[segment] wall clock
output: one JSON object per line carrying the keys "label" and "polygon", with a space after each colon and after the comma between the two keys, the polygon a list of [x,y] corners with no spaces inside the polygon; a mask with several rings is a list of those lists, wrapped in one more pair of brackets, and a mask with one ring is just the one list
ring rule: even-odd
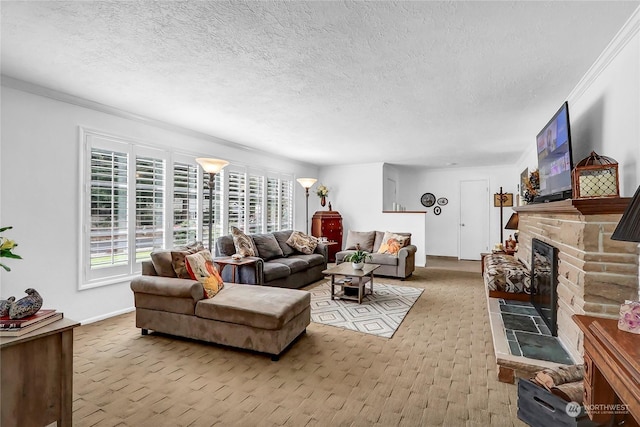
{"label": "wall clock", "polygon": [[434,205],[436,201],[434,194],[430,193],[424,193],[421,197],[420,201],[422,205],[426,207],[430,207]]}
{"label": "wall clock", "polygon": [[441,207],[440,206],[436,206],[435,208],[434,206],[434,214],[436,215],[440,215],[441,211]]}
{"label": "wall clock", "polygon": [[437,204],[441,206],[447,205],[448,203],[448,199],[444,197],[442,197],[437,199]]}

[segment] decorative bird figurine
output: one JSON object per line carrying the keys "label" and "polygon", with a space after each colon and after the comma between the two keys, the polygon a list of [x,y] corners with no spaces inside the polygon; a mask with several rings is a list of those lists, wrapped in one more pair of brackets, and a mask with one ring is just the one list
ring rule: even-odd
{"label": "decorative bird figurine", "polygon": [[21,319],[35,314],[42,306],[43,300],[39,293],[34,288],[29,288],[24,291],[29,294],[10,305],[9,312],[10,319]]}
{"label": "decorative bird figurine", "polygon": [[12,304],[15,300],[15,296],[11,296],[6,300],[0,300],[0,317],[5,317],[9,315],[9,310]]}

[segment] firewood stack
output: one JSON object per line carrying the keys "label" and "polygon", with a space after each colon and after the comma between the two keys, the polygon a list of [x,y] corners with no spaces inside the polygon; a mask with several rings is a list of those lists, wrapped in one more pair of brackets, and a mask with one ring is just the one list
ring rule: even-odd
{"label": "firewood stack", "polygon": [[581,403],[583,402],[584,389],[583,385],[584,369],[584,365],[570,365],[568,366],[561,366],[557,368],[547,368],[536,373],[536,375],[531,381],[535,383],[555,395],[569,402],[571,401]]}

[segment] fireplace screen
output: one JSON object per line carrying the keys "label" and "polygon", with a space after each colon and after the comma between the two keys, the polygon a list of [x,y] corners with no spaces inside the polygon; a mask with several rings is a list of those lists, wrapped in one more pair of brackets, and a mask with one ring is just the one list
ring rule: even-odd
{"label": "fireplace screen", "polygon": [[553,336],[557,336],[557,281],[558,249],[538,239],[533,238],[532,243],[531,279],[532,281],[531,302],[547,325]]}

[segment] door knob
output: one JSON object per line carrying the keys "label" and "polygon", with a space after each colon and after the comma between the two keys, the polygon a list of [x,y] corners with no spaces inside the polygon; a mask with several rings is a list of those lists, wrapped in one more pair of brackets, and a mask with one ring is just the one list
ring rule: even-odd
{"label": "door knob", "polygon": [[463,223],[459,225],[464,226],[466,225]]}

